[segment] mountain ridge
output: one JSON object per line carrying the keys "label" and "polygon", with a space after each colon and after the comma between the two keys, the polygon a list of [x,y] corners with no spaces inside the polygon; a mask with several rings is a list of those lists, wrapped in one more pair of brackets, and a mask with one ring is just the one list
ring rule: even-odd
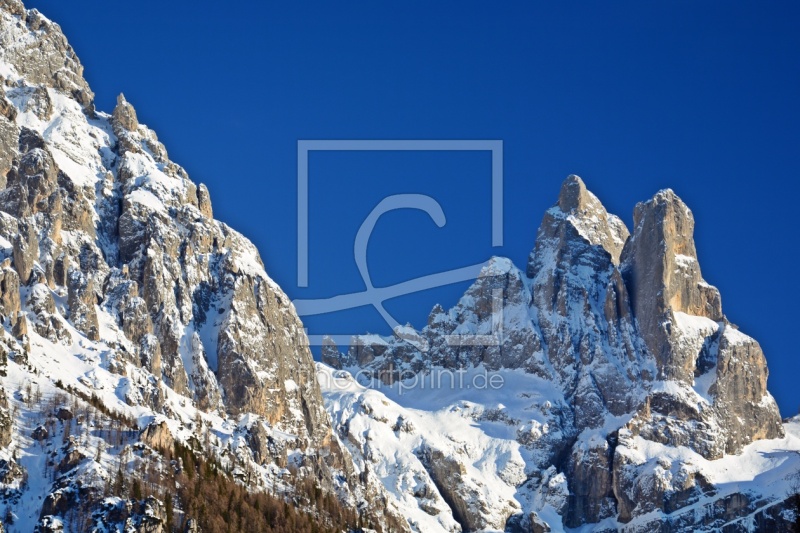
{"label": "mountain ridge", "polygon": [[[2,371],[0,461],[6,529],[12,531],[109,530],[162,531],[175,526],[213,531],[215,516],[188,514],[192,501],[169,500],[180,522],[167,525],[165,497],[193,475],[175,462],[173,456],[220,473],[220,487],[246,481],[250,492],[293,501],[298,522],[313,517],[329,530],[355,520],[386,527],[395,517],[379,507],[381,489],[360,483],[352,474],[351,460],[339,445],[324,407],[305,333],[288,297],[267,275],[256,248],[238,232],[215,219],[207,187],[193,183],[184,169],[171,160],[155,132],[139,122],[134,108],[121,94],[111,115],[96,110],[80,62],[57,24],[15,0],[0,1],[0,244],[2,256],[0,294]],[[91,424],[125,425],[125,433],[88,429]],[[45,452],[57,468],[41,461]]]}
{"label": "mountain ridge", "polygon": [[[324,363],[313,363],[303,328],[286,294],[270,279],[253,243],[214,217],[209,189],[193,182],[121,94],[111,115],[96,109],[80,63],[57,24],[15,0],[0,0],[0,471],[0,531],[122,531],[139,533],[245,530],[258,524],[266,531],[510,531],[789,531],[793,525],[792,481],[800,469],[800,427],[795,419],[783,424],[767,387],[767,365],[758,343],[737,330],[723,314],[720,293],[702,278],[693,238],[692,211],[669,189],[636,206],[632,233],[575,175],[564,180],[556,205],[546,210],[524,272],[505,258],[493,258],[454,308],[435,307],[423,331],[404,330],[398,339],[357,336],[345,355],[329,340],[323,348]],[[435,374],[463,384],[429,387],[424,380]]]}
{"label": "mountain ridge", "polygon": [[[670,492],[693,502],[710,486],[706,479],[684,478],[685,487],[666,483],[662,496],[636,487],[656,487],[660,482],[637,455],[642,442],[652,442],[669,449],[687,449],[710,461],[740,454],[753,441],[782,439],[786,436],[775,401],[766,388],[768,370],[758,342],[738,331],[723,314],[719,292],[702,278],[693,239],[694,220],[691,211],[670,188],[635,206],[632,234],[617,217],[609,213],[576,175],[565,179],[556,204],[545,213],[524,274],[504,258],[494,258],[451,311],[436,306],[422,331],[405,328],[399,337],[355,336],[347,352],[342,354],[330,339],[323,350],[323,363],[349,371],[374,388],[404,386],[409,394],[426,394],[414,388],[429,375],[443,371],[521,371],[556,385],[560,392],[547,399],[547,410],[532,404],[528,410],[539,413],[535,425],[557,430],[557,438],[517,436],[513,440],[537,453],[526,461],[526,484],[553,465],[565,478],[568,493],[558,513],[568,528],[601,523],[614,517],[619,528],[663,506]],[[499,343],[448,343],[446,339],[462,334],[499,337]],[[489,391],[477,404],[506,403],[520,391]],[[509,420],[524,426],[524,419],[508,414]],[[496,310],[497,291],[502,292],[502,308]],[[531,525],[530,516],[519,521]],[[402,406],[403,398],[391,397]],[[699,524],[683,524],[688,530]]]}

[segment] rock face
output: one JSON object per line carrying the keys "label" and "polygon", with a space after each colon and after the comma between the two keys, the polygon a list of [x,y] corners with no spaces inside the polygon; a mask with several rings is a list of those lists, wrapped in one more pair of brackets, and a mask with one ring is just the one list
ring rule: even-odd
{"label": "rock face", "polygon": [[[702,278],[693,237],[694,219],[690,210],[672,190],[664,190],[635,208],[632,235],[619,218],[609,213],[576,175],[566,178],[556,204],[545,213],[524,275],[503,258],[493,258],[457,305],[448,312],[437,306],[421,332],[406,328],[391,338],[356,337],[345,355],[332,345],[325,346],[324,361],[335,368],[351,369],[386,384],[433,375],[445,370],[523,371],[556,388],[545,403],[527,408],[537,419],[517,433],[516,442],[530,453],[525,489],[540,493],[551,478],[533,474],[554,466],[563,475],[567,492],[556,508],[564,525],[571,528],[594,523],[638,524],[641,517],[653,512],[672,513],[715,495],[717,491],[700,468],[687,458],[657,459],[642,450],[687,450],[706,461],[742,453],[746,446],[758,440],[783,438],[784,430],[776,404],[766,389],[767,365],[758,343],[737,330],[723,314],[719,292]],[[464,509],[456,503],[469,492],[466,485],[448,473],[448,502],[466,530],[476,530],[483,512],[478,508]],[[544,499],[525,508],[529,514],[509,517],[509,527],[543,528],[541,512]],[[443,459],[430,461],[432,478],[456,467]],[[509,412],[502,416],[509,424],[524,423]],[[698,525],[686,520],[678,530],[690,530]],[[510,398],[505,390],[497,399],[505,404]]]}
{"label": "rock face", "polygon": [[[111,115],[97,111],[80,63],[57,24],[14,0],[0,0],[0,473],[0,497],[19,512],[17,529],[46,531],[87,530],[90,518],[116,531],[165,531],[169,520],[167,503],[139,492],[167,474],[192,472],[193,457],[203,456],[212,471],[316,513],[334,501],[385,531],[557,531],[564,527],[638,531],[743,530],[750,526],[779,531],[788,524],[787,502],[778,482],[756,487],[759,476],[782,482],[800,449],[800,422],[782,424],[774,401],[767,391],[767,366],[758,342],[743,334],[723,315],[719,292],[703,280],[693,239],[693,214],[671,190],[662,191],[636,207],[632,234],[575,175],[566,178],[555,205],[545,213],[524,272],[504,258],[492,258],[454,309],[434,308],[423,331],[399,327],[394,338],[356,337],[343,355],[331,340],[323,346],[322,361],[338,370],[314,365],[301,324],[289,299],[268,276],[253,243],[214,217],[209,190],[192,182],[121,94]],[[388,393],[365,389],[340,369],[358,370]],[[484,394],[495,376],[505,379],[505,386]],[[195,518],[186,521],[187,531],[201,530]],[[423,386],[427,377],[441,380],[433,389]],[[112,487],[125,498],[105,498]],[[36,475],[53,483],[28,483]],[[127,487],[127,475],[141,484]]]}
{"label": "rock face", "polygon": [[[90,340],[100,340],[99,310],[111,314],[133,361],[144,361],[154,375],[162,375],[171,388],[196,400],[199,392],[219,399],[213,408],[223,408],[234,414],[251,411],[303,437],[306,445],[320,445],[329,434],[302,329],[284,294],[265,274],[256,249],[238,233],[212,218],[208,189],[191,184],[182,168],[168,160],[154,133],[138,122],[133,106],[121,95],[112,115],[90,123],[85,113],[92,97],[78,61],[56,24],[12,1],[3,12],[3,44],[0,60],[16,69],[18,77],[5,91],[4,102],[9,102],[20,118],[35,114],[37,129],[19,127],[11,167],[5,174],[6,186],[0,193],[0,206],[11,218],[3,221],[12,245],[13,270],[24,287],[41,274],[53,292],[67,292],[67,320]],[[28,89],[32,85],[37,92],[60,101],[52,112],[55,127],[48,129],[50,116],[32,111]],[[4,309],[8,316],[19,311],[17,283],[9,269]],[[145,357],[145,336],[155,335],[161,358]],[[191,358],[194,333],[204,331],[194,349],[202,354],[196,363]],[[67,126],[78,132],[74,138],[60,137]],[[60,166],[69,160],[82,162],[81,166]],[[291,409],[306,413],[308,420],[294,415]],[[287,391],[285,384],[291,379],[296,385]],[[83,133],[94,144],[84,145]],[[60,229],[71,231],[65,239]],[[203,380],[201,391],[194,380]]]}
{"label": "rock face", "polygon": [[634,212],[634,235],[625,248],[622,268],[631,291],[631,301],[641,335],[656,360],[659,379],[673,379],[692,385],[697,355],[680,349],[677,342],[680,332],[674,327],[674,313],[684,313],[688,315],[708,318],[716,322],[723,319],[719,292],[702,279],[693,240],[694,220],[691,211],[670,189],[658,193],[650,201],[638,204]]}
{"label": "rock face", "polygon": [[[138,436],[139,441],[155,449],[171,449],[173,440],[186,443],[188,427],[207,454],[234,457],[256,491],[284,484],[285,468],[291,467],[297,479],[311,477],[319,488],[355,510],[365,491],[342,471],[353,468],[333,440],[303,328],[288,298],[266,273],[256,248],[239,233],[214,218],[208,188],[195,185],[181,167],[172,161],[154,132],[139,122],[135,109],[121,94],[111,115],[96,111],[80,62],[57,25],[15,0],[1,0],[0,9],[0,185],[0,312],[4,320],[0,338],[4,373],[7,353],[27,380],[80,395],[81,401],[110,402],[107,412],[147,414],[157,420]],[[0,447],[8,446],[12,437],[5,395],[0,387]],[[262,440],[252,450],[239,434],[259,420]],[[96,455],[90,452],[75,460],[82,464]],[[41,519],[56,525],[60,520],[43,515]]]}

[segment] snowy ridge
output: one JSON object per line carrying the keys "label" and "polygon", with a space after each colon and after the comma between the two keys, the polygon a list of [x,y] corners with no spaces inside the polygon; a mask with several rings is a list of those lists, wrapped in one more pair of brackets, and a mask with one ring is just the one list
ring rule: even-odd
{"label": "snowy ridge", "polygon": [[[171,160],[154,131],[139,123],[133,106],[120,94],[112,114],[96,111],[80,63],[57,25],[15,0],[3,0],[0,7],[0,319],[0,531],[166,531],[168,527],[199,528],[198,516],[187,516],[187,501],[164,500],[165,488],[187,473],[170,456],[177,449],[205,462],[250,491],[292,501],[296,510],[334,524],[357,512],[363,524],[387,525],[393,517],[376,512],[381,488],[363,485],[347,473],[352,470],[349,457],[331,443],[331,423],[325,412],[304,330],[288,298],[267,274],[255,246],[236,231],[214,219],[208,189],[191,181],[185,171]],[[169,524],[173,510],[180,521]],[[130,489],[132,481],[145,491]]]}
{"label": "snowy ridge", "polygon": [[[525,274],[504,258],[494,258],[455,306],[448,311],[436,305],[422,331],[409,328],[394,337],[357,336],[345,354],[329,340],[322,353],[323,362],[350,372],[358,383],[381,392],[402,407],[423,410],[431,419],[418,418],[418,440],[399,439],[417,455],[428,453],[422,442],[434,442],[443,435],[440,413],[461,412],[490,448],[515,446],[524,462],[512,500],[493,506],[494,516],[458,503],[469,498],[469,483],[452,476],[447,501],[456,519],[469,531],[581,530],[668,531],[716,530],[726,524],[733,532],[764,528],[784,530],[792,519],[786,492],[799,450],[793,426],[782,426],[774,400],[766,389],[767,364],[757,343],[731,325],[722,313],[719,293],[701,277],[692,236],[694,222],[690,209],[669,189],[636,206],[632,236],[618,217],[609,214],[578,177],[570,175],[563,184],[557,204],[545,212]],[[505,376],[507,385],[496,390],[429,386],[443,374]],[[334,425],[347,428],[338,411],[344,393],[322,388]],[[755,481],[742,476],[730,483],[722,477],[720,468],[752,473],[762,467]],[[397,505],[407,513],[416,508],[413,501],[399,497]],[[787,460],[762,462],[760,454],[775,453]],[[433,480],[437,477],[436,464],[422,462]],[[774,479],[774,487],[758,490],[760,480]],[[458,452],[449,450],[440,455],[458,461]],[[461,343],[462,335],[471,335],[480,342]],[[348,403],[364,393],[349,389]],[[459,464],[468,472],[471,459],[464,457]],[[518,406],[520,398],[541,400]],[[499,420],[506,425],[501,432],[494,423]],[[359,445],[350,450],[357,457]]]}

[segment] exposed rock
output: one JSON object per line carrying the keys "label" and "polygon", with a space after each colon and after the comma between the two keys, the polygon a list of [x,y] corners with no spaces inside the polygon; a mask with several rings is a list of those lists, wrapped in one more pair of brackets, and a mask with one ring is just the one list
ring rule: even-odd
{"label": "exposed rock", "polygon": [[15,270],[10,267],[10,262],[7,258],[0,266],[0,312],[4,316],[10,318],[12,325],[16,320],[17,316],[20,311],[20,289],[19,276]]}
{"label": "exposed rock", "polygon": [[[565,476],[568,493],[560,510],[565,527],[578,527],[617,517],[622,523],[654,511],[675,512],[715,493],[707,479],[682,462],[661,466],[673,478],[667,483],[654,473],[654,463],[640,461],[634,439],[643,439],[656,446],[685,447],[710,460],[737,453],[754,440],[782,437],[783,431],[776,404],[766,389],[767,366],[758,344],[732,327],[723,316],[719,292],[702,279],[692,236],[695,221],[690,211],[672,191],[662,191],[635,209],[633,236],[574,175],[563,183],[558,201],[544,216],[524,277],[506,260],[494,258],[454,309],[435,308],[421,333],[406,329],[394,338],[355,337],[346,355],[327,342],[323,361],[336,368],[350,368],[389,383],[403,377],[461,368],[522,369],[557,385],[564,397],[533,411],[543,418],[517,428],[517,441],[533,453],[539,470],[554,463]],[[428,462],[432,477],[459,486],[453,457]],[[512,528],[534,528],[535,521],[521,513],[508,522]],[[442,491],[459,520],[464,520],[456,495]],[[487,333],[501,331],[499,347],[488,340]],[[528,479],[543,492],[544,480]],[[480,342],[462,342],[464,332]]]}
{"label": "exposed rock", "polygon": [[26,12],[20,2],[8,0],[2,10],[10,15],[20,17],[27,38],[19,40],[17,32],[5,32],[0,35],[0,60],[14,65],[18,74],[33,86],[45,85],[61,91],[73,97],[88,113],[93,113],[93,94],[83,76],[83,68],[73,50],[58,25],[48,20],[35,10]]}
{"label": "exposed rock", "polygon": [[[0,267],[0,309],[16,339],[6,338],[12,359],[20,365],[62,358],[63,347],[90,369],[78,378],[78,389],[91,396],[112,382],[124,404],[114,408],[127,414],[126,407],[135,404],[137,416],[143,412],[179,421],[184,406],[205,411],[237,426],[239,417],[258,415],[268,422],[266,434],[293,435],[293,439],[250,439],[251,452],[235,452],[255,474],[258,489],[282,482],[273,464],[287,465],[291,454],[298,478],[313,476],[325,494],[361,494],[354,478],[348,478],[351,489],[340,485],[340,472],[353,466],[331,438],[330,422],[324,410],[303,327],[284,293],[268,278],[255,247],[241,235],[214,219],[209,189],[193,184],[183,168],[171,161],[157,134],[138,121],[136,112],[121,94],[111,117],[94,114],[91,91],[82,76],[82,67],[55,23],[11,0],[0,3],[0,59],[4,74],[0,96],[0,236],[11,244],[0,259],[13,258]],[[161,447],[168,437],[149,427],[139,438]],[[209,435],[205,453],[227,454],[224,444]],[[62,376],[65,392],[72,395],[75,376]],[[96,481],[79,472],[75,475],[90,486]],[[346,505],[354,507],[360,503],[350,495]]]}
{"label": "exposed rock", "polygon": [[135,110],[131,104],[129,104],[122,93],[120,93],[117,98],[117,104],[112,115],[112,123],[115,128],[121,128],[130,132],[136,132],[139,126]]}
{"label": "exposed rock", "polygon": [[21,340],[28,334],[27,318],[25,317],[24,313],[20,312],[12,321],[13,324],[12,333],[15,338]]}
{"label": "exposed rock", "polygon": [[9,411],[8,413],[5,390],[0,386],[0,401],[4,405],[0,405],[0,448],[5,448],[10,444],[12,436],[12,420]]}
{"label": "exposed rock", "polygon": [[[77,58],[56,24],[14,0],[0,0],[0,59],[5,77],[0,95],[0,237],[0,312],[9,335],[0,336],[0,374],[5,374],[9,356],[16,364],[9,371],[30,372],[34,382],[64,378],[63,392],[78,396],[75,413],[63,407],[54,414],[65,424],[88,425],[83,409],[108,400],[101,414],[136,426],[135,420],[158,420],[140,432],[121,430],[127,461],[145,469],[153,449],[172,449],[177,438],[258,491],[270,487],[292,490],[283,476],[290,467],[301,488],[305,479],[391,532],[422,528],[398,518],[406,503],[446,531],[469,530],[547,531],[600,523],[612,528],[621,523],[652,531],[710,529],[740,531],[746,523],[766,530],[786,527],[786,503],[748,493],[722,493],[688,456],[694,451],[706,460],[741,452],[749,442],[783,435],[776,405],[766,389],[767,365],[758,343],[736,330],[723,316],[719,293],[702,279],[693,242],[693,215],[674,193],[664,190],[635,210],[633,236],[574,175],[563,183],[557,203],[545,213],[525,273],[503,258],[492,258],[453,310],[435,306],[423,331],[397,327],[392,338],[356,337],[345,355],[328,339],[322,359],[336,368],[360,368],[388,384],[442,369],[449,371],[501,371],[537,384],[508,398],[520,410],[511,416],[503,405],[484,406],[468,400],[450,407],[469,429],[491,428],[474,440],[448,433],[447,443],[429,438],[410,413],[384,412],[390,402],[376,393],[348,410],[332,433],[303,329],[288,298],[268,277],[252,243],[215,219],[207,187],[194,184],[121,94],[112,115],[94,115],[91,93]],[[127,531],[156,532],[166,529],[165,509],[156,499],[99,504],[109,472],[100,445],[96,451],[73,437],[66,449],[50,450],[56,479],[41,507],[40,531],[63,530],[62,518],[80,502],[90,512],[100,507]],[[4,390],[0,389],[0,447],[8,446],[20,426],[12,421]],[[376,471],[375,462],[388,452],[401,456],[403,443],[414,472]],[[15,462],[3,462],[3,483],[21,485],[25,472]],[[47,424],[23,431],[46,446],[54,440]],[[168,427],[186,428],[194,415],[203,420],[192,437]],[[647,455],[661,446],[686,453],[672,457]],[[101,430],[87,432],[87,440],[108,440]],[[16,401],[31,402],[22,382]],[[505,442],[485,454],[486,439]],[[485,473],[505,491],[479,481]],[[384,450],[375,433],[397,447]],[[398,484],[383,488],[380,475]],[[564,523],[549,523],[556,512]],[[200,529],[189,519],[187,532]]]}
{"label": "exposed rock", "polygon": [[213,218],[213,212],[212,208],[210,195],[206,185],[201,183],[198,187],[197,190],[198,207],[201,213],[204,216],[209,219]]}
{"label": "exposed rock", "polygon": [[85,276],[80,270],[74,268],[69,271],[68,280],[68,297],[69,319],[77,329],[83,333],[91,340],[99,340],[99,328],[96,309],[96,298],[93,287],[92,281]]}
{"label": "exposed rock", "polygon": [[677,343],[674,313],[679,312],[718,321],[722,319],[721,300],[718,291],[702,279],[693,238],[694,218],[688,207],[670,190],[664,190],[655,195],[650,201],[638,204],[634,212],[634,233],[623,253],[622,271],[629,287],[632,305],[642,337],[656,360],[659,379],[677,379],[692,385],[697,354],[682,349]]}
{"label": "exposed rock", "polygon": [[620,256],[629,234],[628,230],[624,223],[617,217],[608,213],[595,195],[588,191],[582,179],[575,175],[571,175],[563,182],[559,196],[557,206],[562,215],[566,215],[580,234],[594,244],[598,245],[607,251],[610,255],[614,264],[619,264]]}
{"label": "exposed rock", "polygon": [[[57,490],[47,495],[42,506],[41,515],[41,519],[45,522],[53,523],[52,517],[65,514],[75,502],[75,493],[70,490]],[[60,531],[58,528],[53,531]]]}
{"label": "exposed rock", "polygon": [[53,109],[52,101],[46,87],[42,85],[34,87],[27,87],[20,89],[17,93],[17,97],[23,101],[20,112],[24,113],[29,112],[36,116],[40,120],[45,121],[49,121],[52,115]]}
{"label": "exposed rock", "polygon": [[342,357],[335,342],[330,337],[326,336],[323,339],[321,350],[321,358],[322,362],[336,369],[342,369]]}
{"label": "exposed rock", "polygon": [[785,436],[778,407],[767,389],[768,372],[765,358],[759,344],[753,339],[741,333],[728,323],[722,326],[717,348],[716,371],[716,380],[709,389],[709,393],[714,399],[714,407],[720,424],[724,429],[725,453],[739,453],[745,445],[757,440],[779,438]]}
{"label": "exposed rock", "polygon": [[14,266],[19,276],[20,283],[24,285],[28,283],[31,278],[34,266],[38,257],[39,250],[38,239],[34,225],[28,222],[20,221],[19,227],[20,232],[13,242],[13,254]]}
{"label": "exposed rock", "polygon": [[[74,447],[70,447],[67,451],[57,467],[58,472],[65,473],[73,469],[88,457],[81,450]],[[46,513],[50,515],[54,513]]]}
{"label": "exposed rock", "polygon": [[171,450],[173,447],[174,439],[165,420],[159,423],[151,423],[141,432],[140,440],[152,448],[158,450]]}
{"label": "exposed rock", "polygon": [[586,450],[578,448],[573,449],[567,468],[567,477],[570,489],[567,510],[563,520],[566,527],[579,527],[585,523],[599,522],[606,518],[615,516],[617,503],[612,488],[613,471],[612,467],[613,451],[606,441]]}
{"label": "exposed rock", "polygon": [[46,440],[49,436],[49,432],[45,426],[39,425],[34,430],[31,434],[31,436],[34,440],[41,441]]}
{"label": "exposed rock", "polygon": [[18,129],[15,123],[16,113],[16,108],[5,97],[0,88],[0,187],[4,188],[6,185],[6,176],[11,168],[13,162],[17,156],[17,149]]}
{"label": "exposed rock", "polygon": [[499,514],[499,520],[495,523],[487,523],[486,518],[491,515],[486,507],[489,503],[481,496],[479,488],[469,483],[463,482],[466,471],[465,466],[457,458],[446,456],[440,451],[424,445],[420,452],[422,459],[439,491],[452,510],[453,516],[465,531],[474,531],[503,529],[507,519],[514,513],[515,508],[512,502],[507,502],[504,509],[493,509],[494,513]]}
{"label": "exposed rock", "polygon": [[136,533],[166,533],[166,515],[163,504],[157,498],[149,497],[144,501],[144,511],[138,525],[135,529]]}

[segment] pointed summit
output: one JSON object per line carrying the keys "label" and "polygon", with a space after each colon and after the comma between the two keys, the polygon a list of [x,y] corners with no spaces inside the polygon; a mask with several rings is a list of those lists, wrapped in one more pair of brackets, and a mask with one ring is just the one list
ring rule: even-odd
{"label": "pointed summit", "polygon": [[622,269],[631,297],[632,307],[643,337],[658,363],[660,375],[666,379],[676,379],[692,384],[697,356],[680,350],[673,338],[675,330],[664,325],[674,321],[675,313],[707,318],[717,322],[723,319],[720,294],[717,289],[703,281],[693,239],[694,219],[691,210],[670,188],[658,192],[651,200],[637,204],[634,211],[634,232],[622,254]]}
{"label": "pointed summit", "polygon": [[592,199],[597,200],[587,189],[584,182],[579,176],[573,174],[568,176],[562,184],[558,200],[558,206],[565,214],[575,210],[583,209]]}
{"label": "pointed summit", "polygon": [[[558,240],[563,241],[577,238],[604,249],[611,257],[613,263],[618,264],[621,252],[630,233],[620,218],[608,212],[598,198],[587,189],[582,179],[576,175],[569,175],[562,184],[557,203],[547,211],[540,227],[537,239],[537,248],[539,248],[539,239],[548,235],[552,237],[560,236]],[[529,262],[529,276],[531,272],[530,265],[536,251],[534,249]]]}
{"label": "pointed summit", "polygon": [[135,109],[133,107],[125,98],[124,94],[120,93],[117,98],[117,104],[112,115],[113,124],[115,128],[119,127],[127,131],[136,131],[139,125]]}
{"label": "pointed summit", "polygon": [[[703,280],[700,269],[693,237],[694,227],[694,217],[687,205],[669,188],[658,192],[648,201],[637,204],[634,213],[634,234],[623,255],[627,270],[639,274],[634,281],[633,306],[638,309],[654,305],[657,301],[674,311],[709,318],[716,321],[723,319],[719,292]],[[650,282],[658,284],[650,287]]]}

